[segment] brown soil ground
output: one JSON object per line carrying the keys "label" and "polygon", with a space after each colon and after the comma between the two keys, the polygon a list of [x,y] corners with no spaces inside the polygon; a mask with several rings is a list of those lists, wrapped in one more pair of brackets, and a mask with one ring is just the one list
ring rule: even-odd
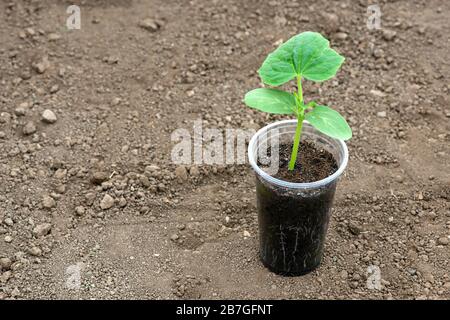
{"label": "brown soil ground", "polygon": [[[366,25],[367,1],[308,1],[204,0],[181,1],[169,0],[107,0],[75,1],[81,8],[81,30],[66,30],[68,1],[4,0],[0,2],[0,285],[0,298],[97,298],[101,299],[220,298],[276,298],[299,299],[323,298],[450,299],[450,143],[449,66],[450,2],[435,0],[378,1],[382,12],[382,30],[369,30]],[[171,133],[178,128],[192,129],[192,120],[203,119],[205,127],[258,128],[281,117],[262,114],[245,107],[241,100],[247,90],[261,86],[256,70],[278,42],[304,30],[320,31],[330,39],[333,47],[348,58],[336,78],[318,85],[305,82],[305,96],[336,108],[348,119],[355,135],[349,143],[350,163],[338,187],[322,266],[307,276],[285,278],[268,272],[258,260],[258,247],[254,176],[248,165],[206,166],[179,168],[171,162]],[[380,267],[381,288],[367,287],[368,268]],[[65,285],[76,267],[80,266],[81,284],[78,290]],[[52,124],[40,120],[45,109],[52,109],[58,120]],[[138,25],[146,17],[157,21],[153,32]]]}

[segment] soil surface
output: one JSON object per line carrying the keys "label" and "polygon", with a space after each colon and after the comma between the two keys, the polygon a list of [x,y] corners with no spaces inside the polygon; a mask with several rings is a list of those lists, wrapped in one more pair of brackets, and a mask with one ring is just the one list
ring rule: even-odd
{"label": "soil surface", "polygon": [[279,170],[273,177],[286,181],[300,183],[307,183],[321,180],[333,174],[339,168],[332,154],[325,150],[316,148],[313,143],[301,141],[299,145],[298,155],[297,156],[295,170],[289,170],[289,163],[292,151],[292,145],[283,144],[279,146]]}
{"label": "soil surface", "polygon": [[[74,0],[81,7],[81,30],[66,29],[67,9],[72,1],[0,0],[0,299],[54,298],[143,299],[172,298],[395,299],[450,299],[450,67],[448,59],[450,51],[450,1],[420,0],[378,1],[382,14],[380,31],[367,28],[367,0],[313,1],[169,0]],[[263,114],[245,107],[241,99],[248,90],[262,86],[256,72],[267,54],[290,37],[305,30],[321,31],[347,60],[336,78],[319,84],[304,81],[304,97],[331,106],[344,115],[353,130],[353,137],[348,143],[350,160],[338,186],[321,266],[307,276],[286,278],[269,272],[258,259],[258,236],[254,174],[248,164],[176,166],[171,160],[172,132],[181,127],[193,133],[193,121],[201,119],[205,128],[255,129],[286,117]]]}

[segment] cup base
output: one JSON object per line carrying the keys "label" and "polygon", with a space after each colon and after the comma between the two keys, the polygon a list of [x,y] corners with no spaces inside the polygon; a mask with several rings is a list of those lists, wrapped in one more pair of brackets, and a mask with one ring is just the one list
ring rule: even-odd
{"label": "cup base", "polygon": [[272,266],[265,262],[261,255],[260,256],[260,260],[264,266],[265,267],[270,271],[278,275],[288,277],[293,277],[306,275],[312,272],[317,269],[320,265],[321,261],[312,267],[311,268],[297,271],[292,271],[286,272],[286,271],[273,268]]}

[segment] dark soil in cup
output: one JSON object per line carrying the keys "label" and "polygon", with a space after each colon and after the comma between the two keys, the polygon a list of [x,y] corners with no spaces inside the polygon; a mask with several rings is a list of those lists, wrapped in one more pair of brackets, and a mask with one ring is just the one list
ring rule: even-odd
{"label": "dark soil in cup", "polygon": [[[260,242],[260,256],[264,265],[272,271],[279,274],[292,276],[305,274],[315,269],[321,263],[326,234],[328,227],[336,185],[336,181],[315,189],[290,189],[274,185],[257,176],[257,199]],[[301,144],[295,170],[291,172],[288,168],[292,145],[280,145],[280,168],[275,177],[284,181],[299,182],[309,182],[321,180],[333,174],[338,168],[337,163],[331,153],[317,148],[311,143],[306,142]]]}
{"label": "dark soil in cup", "polygon": [[312,143],[302,141],[299,146],[299,151],[297,157],[295,169],[291,171],[288,168],[292,150],[292,144],[283,144],[279,146],[279,168],[278,173],[274,175],[274,177],[284,181],[299,183],[307,183],[321,180],[333,174],[338,168],[336,161],[331,153],[323,149],[317,147]]}

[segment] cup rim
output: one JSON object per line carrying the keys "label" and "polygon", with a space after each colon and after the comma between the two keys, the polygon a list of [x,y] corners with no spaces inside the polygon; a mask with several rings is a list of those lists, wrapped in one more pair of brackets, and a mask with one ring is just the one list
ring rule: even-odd
{"label": "cup rim", "polygon": [[[299,122],[295,119],[289,119],[275,122],[267,125],[258,130],[251,139],[248,146],[248,156],[249,162],[255,172],[260,176],[269,182],[282,187],[297,189],[304,189],[319,188],[339,178],[346,168],[348,161],[348,149],[346,143],[342,140],[329,137],[331,139],[337,141],[344,154],[343,159],[337,170],[331,175],[321,180],[305,183],[300,183],[290,182],[278,179],[271,176],[261,169],[257,164],[256,160],[257,156],[254,156],[252,151],[255,147],[259,136],[276,126],[284,124],[293,124]],[[308,121],[304,119],[303,123],[306,123],[310,125]]]}

